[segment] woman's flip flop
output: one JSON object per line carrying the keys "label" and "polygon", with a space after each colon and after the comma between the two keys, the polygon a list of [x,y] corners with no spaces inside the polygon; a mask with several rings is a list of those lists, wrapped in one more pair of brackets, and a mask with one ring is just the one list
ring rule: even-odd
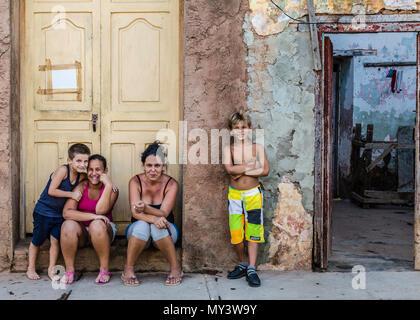
{"label": "woman's flip flop", "polygon": [[[183,274],[182,272],[179,276],[175,276],[169,275],[168,276],[165,282],[165,285],[168,286],[175,286],[179,285],[182,281]],[[176,280],[173,282],[171,281]]]}
{"label": "woman's flip flop", "polygon": [[[67,285],[69,285],[73,283],[74,281],[75,276],[75,272],[70,270],[69,271],[65,271],[65,277],[62,278],[61,282]],[[70,275],[74,276],[73,277],[72,281],[70,281]],[[65,278],[65,281],[62,280]]]}
{"label": "woman's flip flop", "polygon": [[124,285],[127,286],[139,286],[140,283],[139,282],[138,278],[134,275],[129,277],[125,277],[123,273],[121,275],[121,279]]}
{"label": "woman's flip flop", "polygon": [[[100,270],[99,279],[95,280],[95,284],[100,285],[106,284],[109,283],[111,277],[111,273],[106,271],[107,270]],[[104,281],[101,281],[103,276],[105,275],[109,275],[109,276],[108,280]]]}

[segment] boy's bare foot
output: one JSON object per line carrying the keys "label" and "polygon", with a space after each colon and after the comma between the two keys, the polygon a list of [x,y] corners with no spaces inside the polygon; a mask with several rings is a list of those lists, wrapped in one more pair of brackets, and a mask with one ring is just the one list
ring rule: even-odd
{"label": "boy's bare foot", "polygon": [[48,268],[48,277],[49,277],[51,281],[56,281],[60,280],[59,274],[58,276],[54,271],[54,266]]}
{"label": "boy's bare foot", "polygon": [[40,278],[40,277],[36,272],[34,269],[28,269],[26,273],[27,277],[31,280],[39,280]]}

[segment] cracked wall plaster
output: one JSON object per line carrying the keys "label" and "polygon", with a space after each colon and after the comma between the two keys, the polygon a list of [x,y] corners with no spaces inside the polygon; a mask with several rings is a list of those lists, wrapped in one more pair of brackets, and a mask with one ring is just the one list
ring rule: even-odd
{"label": "cracked wall plaster", "polygon": [[297,188],[287,177],[283,177],[282,181],[278,186],[279,193],[277,205],[274,214],[272,229],[269,237],[268,262],[259,266],[259,270],[279,270],[283,271],[290,270],[311,270],[312,266],[312,242],[313,236],[312,217],[304,208],[302,204],[302,195]]}
{"label": "cracked wall plaster", "polygon": [[[417,0],[326,0],[314,0],[315,12],[318,14],[348,14],[352,15],[369,14],[375,14],[385,9],[390,10],[417,10]],[[258,35],[267,36],[285,31],[284,30],[292,20],[285,15],[268,0],[249,0],[251,12],[251,20],[253,27]],[[286,12],[291,18],[300,19],[307,14],[307,0],[274,0],[276,4]]]}
{"label": "cracked wall plaster", "polygon": [[[254,127],[264,129],[264,136],[267,156],[270,164],[270,176],[261,179],[265,188],[264,197],[264,217],[265,237],[269,241],[260,249],[265,251],[258,256],[261,263],[270,261],[271,240],[276,236],[271,234],[274,214],[277,202],[277,189],[280,178],[288,177],[292,184],[297,186],[302,194],[300,202],[305,215],[311,216],[313,211],[314,169],[315,122],[314,117],[315,95],[315,76],[310,46],[310,36],[308,32],[298,32],[287,30],[281,33],[265,37],[256,35],[252,25],[251,16],[247,14],[243,25],[244,33],[244,41],[248,49],[247,63],[248,77],[248,96],[247,101],[248,111],[252,118]],[[306,241],[301,251],[296,253],[298,261],[309,259],[304,265],[311,264],[312,244]],[[296,246],[283,237],[283,245],[287,247],[286,251],[294,250]],[[292,262],[282,260],[282,268],[292,268]]]}

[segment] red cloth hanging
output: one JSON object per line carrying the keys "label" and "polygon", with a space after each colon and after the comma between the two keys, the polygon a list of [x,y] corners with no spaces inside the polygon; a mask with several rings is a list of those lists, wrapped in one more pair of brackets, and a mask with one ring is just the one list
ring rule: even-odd
{"label": "red cloth hanging", "polygon": [[394,94],[396,90],[395,89],[396,83],[397,71],[395,70],[393,70],[391,85],[391,90]]}

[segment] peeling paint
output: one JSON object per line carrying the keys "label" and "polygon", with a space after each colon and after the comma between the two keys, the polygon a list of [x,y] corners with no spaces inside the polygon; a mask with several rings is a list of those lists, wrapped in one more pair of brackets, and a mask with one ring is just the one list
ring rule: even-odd
{"label": "peeling paint", "polygon": [[395,66],[394,68],[402,73],[401,84],[398,91],[392,93],[391,86],[391,78],[386,78],[390,67],[382,67],[368,68],[364,66],[365,63],[402,62],[416,62],[416,45],[417,33],[413,32],[407,33],[392,32],[394,33],[368,34],[329,34],[335,50],[362,49],[377,49],[377,55],[369,56],[361,56],[350,58],[354,66],[354,77],[348,81],[353,83],[353,88],[344,88],[347,92],[353,89],[353,102],[354,108],[353,123],[361,123],[363,127],[362,131],[364,132],[367,124],[371,122],[374,126],[374,140],[382,140],[389,135],[396,137],[399,126],[413,126],[415,122],[416,94],[416,66]]}
{"label": "peeling paint", "polygon": [[[353,15],[374,14],[384,9],[393,10],[417,10],[416,0],[343,0],[339,1],[335,0],[314,0],[315,12],[318,14],[348,14]],[[284,30],[292,20],[285,15],[268,0],[249,0],[251,12],[251,19],[254,30],[258,35],[265,36],[283,32]],[[281,8],[290,16],[296,19],[300,19],[307,14],[307,0],[275,0],[275,3]]]}
{"label": "peeling paint", "polygon": [[[314,136],[315,118],[314,114],[315,98],[314,89],[315,79],[309,44],[310,40],[309,33],[305,32],[296,33],[289,30],[264,38],[253,35],[253,29],[250,15],[246,15],[243,26],[244,32],[244,41],[248,49],[247,61],[248,79],[248,90],[247,107],[255,128],[264,128],[267,155],[270,166],[270,175],[261,179],[265,188],[264,195],[264,216],[265,238],[272,239],[271,233],[274,213],[277,201],[277,191],[279,179],[289,175],[292,184],[297,184],[301,193],[301,205],[308,214],[313,213],[314,167],[314,150],[315,140]],[[269,256],[270,239],[259,254],[261,263],[266,263]],[[285,223],[300,230],[300,224],[291,217]],[[285,238],[283,251],[294,251]],[[311,256],[312,246],[307,243],[307,255]]]}
{"label": "peeling paint", "polygon": [[285,176],[282,181],[278,186],[279,194],[277,204],[272,222],[272,229],[269,239],[269,262],[259,266],[259,270],[310,270],[312,266],[312,261],[311,257],[312,251],[312,217],[304,208],[302,202],[302,195],[297,186],[291,182],[289,178]]}

